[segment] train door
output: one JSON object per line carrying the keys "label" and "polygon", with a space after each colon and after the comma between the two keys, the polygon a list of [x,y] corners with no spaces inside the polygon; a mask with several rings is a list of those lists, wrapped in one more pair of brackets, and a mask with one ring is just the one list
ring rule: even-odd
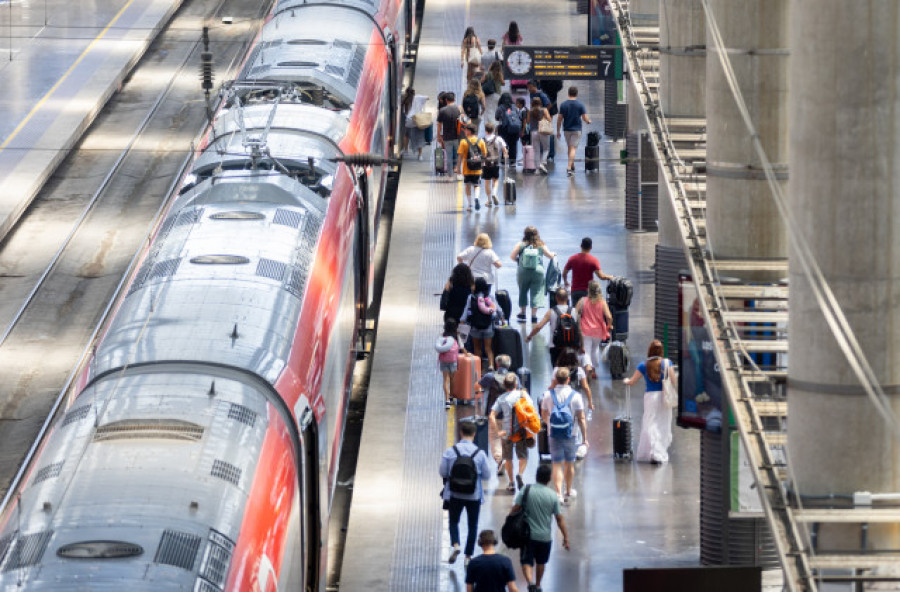
{"label": "train door", "polygon": [[307,592],[319,590],[322,557],[320,503],[318,439],[317,422],[308,408],[302,419],[303,471],[302,484],[304,521],[303,545],[305,550],[306,576],[306,588]]}

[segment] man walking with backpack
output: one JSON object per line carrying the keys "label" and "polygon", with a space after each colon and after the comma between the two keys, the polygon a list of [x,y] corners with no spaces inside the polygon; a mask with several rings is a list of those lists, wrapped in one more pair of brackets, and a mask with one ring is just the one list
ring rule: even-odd
{"label": "man walking with backpack", "polygon": [[462,170],[466,197],[468,206],[466,210],[471,211],[472,207],[472,197],[474,192],[474,206],[476,211],[480,209],[479,197],[482,171],[485,162],[486,148],[484,141],[478,138],[476,125],[468,124],[465,129],[466,137],[459,145],[458,152]]}
{"label": "man walking with backpack", "polygon": [[[577,496],[576,490],[572,487],[577,451],[579,444],[575,428],[576,421],[581,432],[584,446],[588,446],[583,399],[580,394],[569,386],[570,374],[568,368],[558,368],[554,376],[557,386],[547,392],[543,397],[541,403],[541,415],[544,423],[547,427],[549,439],[549,446],[556,490],[562,501],[566,503]],[[565,481],[565,494],[563,495],[563,477]]]}
{"label": "man walking with backpack", "polygon": [[555,304],[549,309],[540,322],[533,326],[532,331],[524,338],[527,344],[549,322],[552,338],[552,344],[549,349],[551,364],[555,368],[559,354],[566,348],[570,348],[580,352],[583,346],[580,329],[577,322],[575,308],[568,304],[569,292],[564,288],[558,288],[555,293]]}
{"label": "man walking with backpack", "polygon": [[537,468],[536,484],[528,486],[525,491],[518,494],[512,512],[524,508],[526,520],[530,528],[530,539],[521,549],[520,558],[523,574],[528,585],[528,592],[541,592],[540,586],[550,555],[552,544],[552,519],[555,518],[559,529],[563,537],[562,546],[568,551],[570,547],[565,519],[562,515],[559,501],[555,492],[549,485],[551,477],[551,468],[545,464]]}
{"label": "man walking with backpack", "polygon": [[[528,453],[526,441],[534,436],[523,432],[527,431],[523,424],[531,422],[531,418],[521,417],[530,412],[535,414],[536,426],[531,425],[532,433],[536,435],[540,428],[540,419],[534,407],[533,401],[526,391],[517,389],[518,381],[516,374],[508,373],[504,379],[505,393],[499,397],[491,409],[489,416],[489,421],[501,439],[502,457],[505,462],[507,474],[509,481],[507,488],[508,492],[515,492],[517,483],[520,490],[525,486],[523,476],[527,465]],[[512,460],[514,451],[518,461],[518,469],[515,483],[513,479],[513,467]]]}
{"label": "man walking with backpack", "polygon": [[[496,370],[486,372],[478,382],[485,398],[485,409],[490,411],[500,396],[507,392],[504,383],[506,376],[511,375],[516,376],[510,369],[512,361],[509,355],[502,354],[495,357]],[[489,443],[491,454],[498,466],[498,476],[502,474],[504,467],[504,463],[502,451],[502,443],[494,424],[489,423]]]}
{"label": "man walking with backpack", "polygon": [[494,133],[496,127],[491,123],[485,123],[485,130],[486,133],[483,142],[486,148],[486,156],[484,166],[482,172],[485,188],[486,203],[487,207],[491,207],[492,200],[494,205],[499,205],[499,200],[497,195],[499,188],[500,165],[503,159],[508,159],[508,151],[505,141]]}
{"label": "man walking with backpack", "polygon": [[452,547],[448,562],[454,564],[460,552],[459,523],[463,509],[467,515],[467,539],[465,549],[465,562],[467,566],[473,554],[478,530],[478,522],[480,507],[483,501],[482,481],[490,480],[491,472],[486,453],[480,450],[474,443],[477,428],[473,422],[461,422],[459,427],[461,438],[459,442],[444,452],[441,462],[439,472],[444,481],[443,499],[449,512],[449,529]]}
{"label": "man walking with backpack", "polygon": [[507,91],[501,95],[495,115],[497,122],[497,126],[496,130],[498,134],[504,141],[508,149],[508,156],[507,165],[511,162],[513,172],[515,172],[515,165],[517,158],[518,150],[517,146],[522,133],[522,121],[518,111],[513,102],[512,96]]}

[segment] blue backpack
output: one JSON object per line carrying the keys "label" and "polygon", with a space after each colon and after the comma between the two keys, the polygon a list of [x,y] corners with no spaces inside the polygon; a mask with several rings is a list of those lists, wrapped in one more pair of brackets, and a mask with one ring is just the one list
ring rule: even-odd
{"label": "blue backpack", "polygon": [[553,407],[549,417],[549,435],[554,438],[559,439],[566,439],[571,438],[574,421],[573,415],[571,411],[570,404],[576,393],[573,389],[566,400],[561,405],[557,398],[556,391],[551,389],[550,393],[552,397]]}
{"label": "blue backpack", "polygon": [[499,122],[498,131],[505,136],[514,136],[518,137],[521,133],[522,129],[521,121],[515,109],[511,107],[507,107],[501,115]]}

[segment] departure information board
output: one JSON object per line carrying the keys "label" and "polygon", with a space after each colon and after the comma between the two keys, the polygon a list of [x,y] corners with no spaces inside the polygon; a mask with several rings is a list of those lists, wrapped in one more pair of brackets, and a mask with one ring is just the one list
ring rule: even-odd
{"label": "departure information board", "polygon": [[591,46],[579,47],[546,47],[524,46],[505,46],[504,51],[505,76],[512,79],[534,78],[539,80],[554,79],[564,80],[593,79],[615,80],[621,78],[621,66],[617,67],[616,52],[617,47],[612,46],[606,47]]}

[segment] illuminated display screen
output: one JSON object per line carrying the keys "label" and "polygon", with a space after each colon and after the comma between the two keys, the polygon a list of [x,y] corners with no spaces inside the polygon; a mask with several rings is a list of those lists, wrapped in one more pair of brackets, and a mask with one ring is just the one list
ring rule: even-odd
{"label": "illuminated display screen", "polygon": [[621,76],[621,67],[617,68],[615,51],[615,47],[555,47],[505,46],[504,51],[504,73],[506,77],[514,79],[526,79],[535,78],[540,80],[555,79],[569,80],[588,79],[601,79],[614,80]]}

